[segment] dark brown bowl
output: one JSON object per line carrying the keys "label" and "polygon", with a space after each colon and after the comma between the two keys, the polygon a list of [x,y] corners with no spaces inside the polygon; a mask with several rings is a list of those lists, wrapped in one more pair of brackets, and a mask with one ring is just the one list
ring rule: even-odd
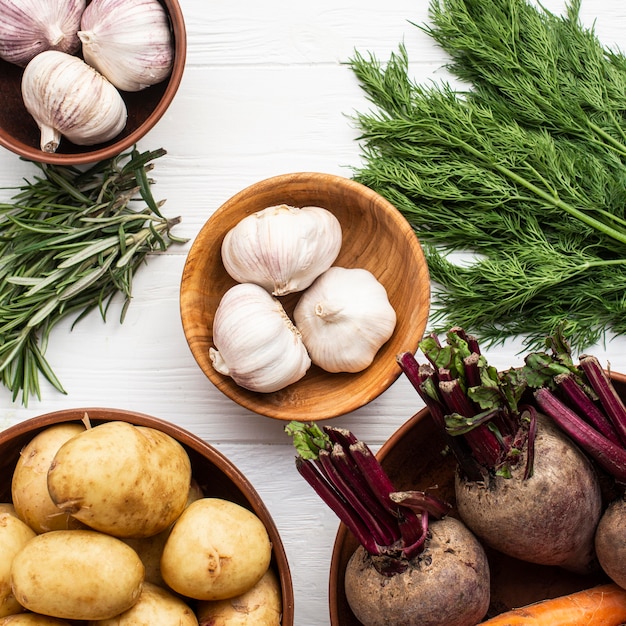
{"label": "dark brown bowl", "polygon": [[45,153],[40,148],[40,133],[35,121],[24,106],[21,93],[21,80],[23,68],[0,59],[0,145],[22,157],[32,161],[63,165],[75,165],[92,163],[118,155],[134,145],[160,120],[170,105],[180,85],[186,62],[186,29],[182,11],[177,0],[159,0],[168,11],[174,42],[174,64],[169,79],[138,92],[120,92],[127,106],[128,119],[124,130],[115,138],[108,142],[90,146],[77,146],[63,137],[56,153]]}
{"label": "dark brown bowl", "polygon": [[[332,418],[360,408],[382,394],[401,374],[395,358],[399,352],[416,350],[425,330],[429,312],[430,290],[428,267],[419,241],[408,222],[392,204],[371,189],[350,179],[325,173],[301,172],[275,176],[251,185],[225,202],[204,225],[193,243],[186,262],[181,282],[180,305],[183,329],[191,351],[200,368],[213,384],[232,400],[259,414],[282,420],[322,420]],[[343,238],[342,246],[334,265],[349,268],[359,267],[369,270],[386,289],[389,300],[397,314],[397,324],[391,337],[382,347],[369,367],[359,373],[329,373],[313,365],[301,380],[273,393],[259,393],[246,390],[213,368],[208,351],[213,344],[212,328],[215,312],[222,296],[235,282],[226,272],[221,259],[221,244],[226,233],[246,216],[270,206],[284,203],[297,207],[316,205],[331,211],[341,223]],[[291,314],[301,293],[295,293],[280,299],[287,313]]]}
{"label": "dark brown bowl", "polygon": [[192,466],[192,474],[205,496],[223,498],[236,503],[254,512],[265,525],[273,547],[272,565],[280,581],[283,607],[282,626],[294,626],[294,597],[290,569],[281,539],[272,517],[255,489],[242,473],[220,452],[193,434],[167,421],[147,415],[130,411],[104,408],[81,408],[57,411],[29,419],[0,432],[0,502],[11,502],[11,477],[22,448],[39,432],[52,425],[72,421],[80,421],[87,414],[92,424],[116,420],[124,421],[135,425],[155,428],[173,437],[183,445],[189,455]]}
{"label": "dark brown bowl", "polygon": [[[451,515],[458,516],[455,507],[454,476],[456,464],[453,455],[442,453],[446,446],[444,439],[430,418],[429,409],[422,409],[394,433],[376,455],[398,490],[425,490],[454,505]],[[588,588],[596,584],[610,582],[603,574],[586,576],[570,573],[560,568],[530,564],[504,555],[494,550],[487,550],[491,573],[491,603],[487,617],[491,617],[509,610],[535,602],[568,594]],[[329,583],[329,605],[331,626],[362,626],[350,609],[345,595],[344,580],[347,564],[358,544],[345,525],[340,524],[332,552]],[[626,399],[626,375],[611,373],[612,380],[621,397]]]}

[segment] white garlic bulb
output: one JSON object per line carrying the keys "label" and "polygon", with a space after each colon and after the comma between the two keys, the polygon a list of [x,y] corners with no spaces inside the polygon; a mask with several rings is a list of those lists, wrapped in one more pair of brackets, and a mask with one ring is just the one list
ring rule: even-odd
{"label": "white garlic bulb", "polygon": [[57,50],[73,54],[79,50],[80,44],[77,34],[81,17],[86,5],[86,0],[0,0],[0,58],[23,67],[38,54],[46,50]]}
{"label": "white garlic bulb", "polygon": [[292,323],[279,301],[259,286],[249,282],[232,286],[223,296],[216,311],[213,327],[213,341],[216,346],[209,349],[210,358],[216,371],[229,376],[240,386],[252,391],[267,393],[277,391],[302,378],[310,367],[311,362],[299,332]]}
{"label": "white garlic bulb", "polygon": [[56,152],[62,135],[76,145],[92,145],[111,140],[121,132],[126,125],[127,113],[125,103],[116,88],[94,69],[79,58],[59,51],[46,51],[36,56],[26,67],[23,74],[21,86],[25,107],[38,124],[41,132],[41,149],[45,152]]}
{"label": "white garlic bulb", "polygon": [[393,333],[397,319],[395,311],[390,303],[384,286],[367,269],[335,267],[324,272],[301,296],[294,311],[294,321],[301,334],[313,363],[331,373],[346,372],[355,373],[363,370],[371,364],[377,352]]}
{"label": "white garlic bulb", "polygon": [[251,282],[262,286],[277,297],[306,289],[317,277],[331,266],[338,256],[342,241],[342,230],[338,219],[327,209],[314,206],[296,207],[282,204],[263,209],[244,218],[226,234],[221,248],[222,260],[227,272],[238,282]]}
{"label": "white garlic bulb", "polygon": [[122,91],[135,92],[163,81],[172,71],[174,56],[173,40],[168,17],[164,8],[158,0],[92,0],[83,14],[78,35],[82,43],[82,50],[85,61],[97,69],[113,84]]}

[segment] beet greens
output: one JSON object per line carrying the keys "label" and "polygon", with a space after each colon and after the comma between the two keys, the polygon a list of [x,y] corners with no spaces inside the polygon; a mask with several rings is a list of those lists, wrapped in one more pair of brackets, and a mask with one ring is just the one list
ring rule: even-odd
{"label": "beet greens", "polygon": [[298,454],[296,458],[296,469],[354,535],[357,540],[370,555],[384,558],[376,561],[376,566],[382,574],[390,576],[403,571],[408,567],[408,561],[422,552],[427,538],[429,518],[439,519],[449,511],[450,506],[431,495],[417,491],[398,492],[370,448],[348,430],[327,426],[321,428],[313,423],[307,424],[293,421],[284,430],[291,435]]}
{"label": "beet greens", "polygon": [[466,477],[471,480],[482,480],[490,471],[506,477],[512,464],[519,462],[519,452],[526,442],[527,456],[526,478],[532,474],[533,440],[536,428],[535,417],[537,409],[546,414],[601,467],[619,482],[626,482],[626,406],[617,392],[608,373],[604,370],[596,357],[585,354],[580,356],[578,365],[574,363],[569,345],[559,330],[545,339],[546,350],[529,353],[525,357],[523,366],[498,373],[481,354],[477,339],[456,326],[447,333],[445,346],[435,335],[426,336],[419,346],[428,362],[420,364],[411,353],[400,354],[397,358],[399,365],[428,407],[433,418],[447,436],[449,445]]}
{"label": "beet greens", "polygon": [[490,471],[508,477],[512,465],[520,461],[522,447],[527,444],[528,453],[525,477],[532,475],[533,445],[536,424],[534,407],[520,404],[527,382],[513,370],[502,376],[490,365],[482,354],[476,338],[455,327],[447,333],[445,346],[435,335],[426,336],[419,345],[428,362],[419,364],[413,354],[406,352],[397,356],[398,363],[429,409],[432,417],[447,437],[448,445],[455,456],[461,470],[469,480],[482,481]]}

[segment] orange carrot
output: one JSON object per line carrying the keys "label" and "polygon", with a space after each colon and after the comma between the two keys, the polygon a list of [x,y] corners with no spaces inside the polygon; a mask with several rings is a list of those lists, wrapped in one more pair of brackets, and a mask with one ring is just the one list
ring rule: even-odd
{"label": "orange carrot", "polygon": [[613,583],[602,585],[564,596],[539,602],[503,613],[481,623],[481,626],[617,626],[626,623],[626,591]]}

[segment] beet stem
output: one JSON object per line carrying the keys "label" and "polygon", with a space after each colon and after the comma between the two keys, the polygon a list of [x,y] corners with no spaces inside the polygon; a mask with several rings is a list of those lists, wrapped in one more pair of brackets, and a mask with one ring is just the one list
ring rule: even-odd
{"label": "beet stem", "polygon": [[598,396],[603,407],[620,437],[622,444],[626,444],[626,407],[617,393],[610,379],[601,366],[599,361],[596,357],[588,355],[582,355],[580,358],[580,365],[587,378],[589,383]]}
{"label": "beet stem", "polygon": [[318,495],[346,526],[369,554],[379,554],[380,550],[369,530],[363,522],[355,513],[353,508],[339,492],[328,482],[324,478],[316,468],[313,462],[306,460],[301,457],[296,457],[296,467],[301,476],[305,479]]}
{"label": "beet stem", "polygon": [[555,421],[557,425],[594,459],[602,467],[617,480],[621,482],[626,481],[626,451],[612,442],[601,434],[560,400],[548,389],[544,387],[539,389],[534,392],[535,399],[540,409]]}
{"label": "beet stem", "polygon": [[565,402],[580,416],[587,419],[598,431],[617,445],[621,445],[622,443],[617,433],[610,420],[596,405],[586,392],[576,381],[573,375],[569,373],[555,376],[554,381],[556,387],[562,395]]}

